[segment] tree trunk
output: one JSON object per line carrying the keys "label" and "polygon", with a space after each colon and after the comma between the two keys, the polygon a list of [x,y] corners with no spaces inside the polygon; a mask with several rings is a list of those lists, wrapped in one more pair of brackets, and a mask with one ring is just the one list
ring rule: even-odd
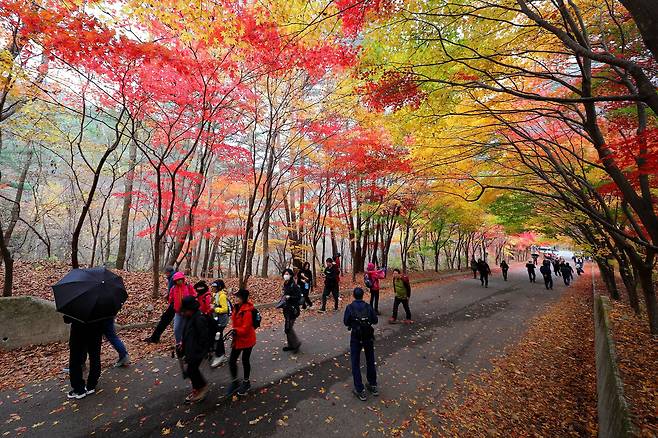
{"label": "tree trunk", "polygon": [[607,259],[598,258],[596,261],[599,267],[601,274],[603,280],[609,293],[611,298],[615,300],[620,300],[620,295],[616,284],[614,270],[613,266],[609,264]]}
{"label": "tree trunk", "polygon": [[125,266],[126,258],[128,235],[128,229],[130,218],[130,209],[132,202],[133,181],[135,173],[134,169],[136,164],[137,149],[137,145],[135,141],[130,141],[129,158],[129,169],[125,177],[124,190],[125,194],[123,200],[119,237],[118,250],[117,257],[115,265],[117,269],[123,270]]}
{"label": "tree trunk", "polygon": [[4,240],[9,244],[15,226],[19,219],[20,215],[21,203],[25,185],[26,177],[32,160],[33,150],[30,148],[26,161],[19,177],[16,194],[13,203],[10,215],[10,220],[4,235]]}
{"label": "tree trunk", "polygon": [[639,267],[638,271],[640,283],[642,287],[645,300],[645,304],[651,333],[654,335],[658,335],[658,309],[656,301],[655,287],[653,283],[651,263],[647,266]]}
{"label": "tree trunk", "polygon": [[619,0],[633,17],[635,23],[638,28],[647,48],[651,51],[655,61],[658,61],[658,2],[655,0]]}

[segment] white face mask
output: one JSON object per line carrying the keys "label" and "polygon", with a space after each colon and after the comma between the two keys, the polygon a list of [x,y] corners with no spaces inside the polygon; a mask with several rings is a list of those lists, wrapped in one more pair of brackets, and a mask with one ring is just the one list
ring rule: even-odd
{"label": "white face mask", "polygon": [[286,281],[290,280],[291,276],[288,274],[284,274],[283,277],[285,281]]}

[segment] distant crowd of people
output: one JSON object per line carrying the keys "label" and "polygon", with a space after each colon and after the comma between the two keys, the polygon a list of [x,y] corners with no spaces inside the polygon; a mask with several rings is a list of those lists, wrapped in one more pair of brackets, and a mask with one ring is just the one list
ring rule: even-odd
{"label": "distant crowd of people", "polygon": [[[150,343],[159,343],[163,333],[172,323],[175,345],[172,356],[179,360],[183,377],[190,379],[192,390],[185,400],[187,404],[199,402],[207,397],[209,386],[200,369],[203,362],[207,359],[211,368],[217,368],[227,362],[231,379],[226,396],[245,395],[250,389],[251,355],[256,342],[256,331],[260,327],[262,318],[259,311],[250,300],[248,289],[240,289],[231,296],[222,278],[208,283],[204,281],[189,284],[184,274],[168,266],[164,272],[167,283],[167,307],[153,331],[144,341]],[[364,301],[365,289],[357,286],[353,291],[353,302],[346,307],[343,317],[344,324],[350,332],[350,352],[355,395],[362,400],[367,400],[367,391],[378,396],[376,369],[374,354],[374,325],[378,323],[380,295],[380,281],[388,276],[386,267],[377,268],[374,263],[369,263],[363,278],[364,287],[371,293],[369,303]],[[70,352],[69,371],[72,389],[68,394],[68,398],[81,399],[94,393],[100,374],[100,354],[103,334],[119,354],[115,367],[126,367],[130,362],[126,347],[116,334],[114,318],[103,322],[90,324],[71,321]],[[298,269],[285,269],[282,273],[281,298],[275,307],[282,310],[286,340],[283,352],[298,353],[302,344],[295,330],[295,322],[302,310],[312,307],[313,274],[310,263],[306,262]],[[397,323],[399,305],[403,306],[405,313],[404,323],[412,323],[410,305],[411,287],[409,278],[398,269],[394,269],[392,274],[393,304],[389,323]],[[324,285],[319,312],[326,312],[327,299],[332,296],[335,312],[339,307],[340,273],[340,254],[326,259],[323,272]],[[360,367],[361,350],[365,352],[367,385],[363,385]],[[91,364],[86,383],[83,377],[83,368],[88,356]],[[238,379],[238,362],[242,359],[242,379]],[[225,344],[228,339],[232,343],[228,356]]]}
{"label": "distant crowd of people", "polygon": [[[546,289],[553,290],[553,274],[562,277],[565,285],[569,286],[574,277],[574,269],[569,262],[566,262],[564,258],[554,256],[547,254],[545,257],[539,270],[543,277]],[[473,278],[477,279],[479,273],[479,278],[483,287],[487,288],[491,271],[489,264],[485,260],[472,258],[470,265],[473,274]],[[533,259],[528,261],[525,266],[528,273],[529,280],[532,284],[536,282],[536,270],[538,258],[533,255]],[[575,272],[579,276],[584,272],[583,267],[584,259],[579,257],[574,256]],[[508,280],[509,265],[505,260],[501,260],[500,265],[502,276],[504,281]]]}

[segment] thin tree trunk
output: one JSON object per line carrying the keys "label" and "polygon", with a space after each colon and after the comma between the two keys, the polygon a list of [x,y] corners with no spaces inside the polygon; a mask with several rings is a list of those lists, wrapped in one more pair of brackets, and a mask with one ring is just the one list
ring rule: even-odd
{"label": "thin tree trunk", "polygon": [[125,266],[126,258],[128,235],[128,228],[130,220],[130,209],[132,202],[133,180],[134,180],[137,150],[137,145],[135,141],[130,141],[129,158],[129,169],[125,177],[124,190],[125,194],[123,200],[119,237],[116,265],[115,265],[117,269],[123,270]]}

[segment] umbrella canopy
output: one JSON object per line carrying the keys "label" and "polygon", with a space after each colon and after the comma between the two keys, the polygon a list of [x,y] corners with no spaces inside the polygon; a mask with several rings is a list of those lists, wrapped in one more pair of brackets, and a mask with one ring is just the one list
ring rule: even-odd
{"label": "umbrella canopy", "polygon": [[55,298],[56,307],[58,311],[76,320],[83,322],[92,322],[114,317],[127,299],[127,292],[122,278],[104,267],[72,270],[57,283],[52,286]]}

